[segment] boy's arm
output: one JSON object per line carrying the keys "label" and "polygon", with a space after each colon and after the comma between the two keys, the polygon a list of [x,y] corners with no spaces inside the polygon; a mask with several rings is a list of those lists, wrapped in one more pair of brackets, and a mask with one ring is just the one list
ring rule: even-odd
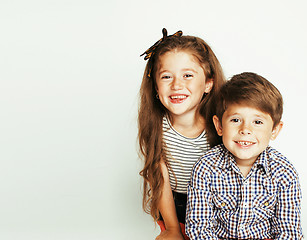
{"label": "boy's arm", "polygon": [[278,201],[276,209],[275,218],[273,219],[272,230],[276,235],[276,239],[302,239],[303,237],[301,225],[301,191],[299,182],[297,175],[287,187],[281,187],[278,196]]}
{"label": "boy's arm", "polygon": [[201,165],[199,162],[195,166],[192,172],[192,177],[188,187],[187,213],[186,216],[186,233],[191,240],[201,239],[202,240],[208,239],[213,240],[219,240],[214,231],[214,226],[216,222],[215,217],[215,213],[212,201],[212,194],[210,190],[209,179],[206,178],[206,175],[201,167]]}
{"label": "boy's arm", "polygon": [[174,239],[179,240],[184,239],[182,233],[181,235],[181,230],[177,216],[172,192],[169,180],[168,170],[167,167],[163,161],[162,160],[161,167],[162,173],[164,180],[163,188],[161,197],[159,201],[159,210],[163,218],[166,230],[159,235],[156,239],[156,240],[163,239]]}

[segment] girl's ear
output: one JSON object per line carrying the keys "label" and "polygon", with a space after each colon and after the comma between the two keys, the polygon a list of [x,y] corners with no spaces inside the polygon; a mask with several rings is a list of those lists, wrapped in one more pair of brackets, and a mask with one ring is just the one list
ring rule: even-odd
{"label": "girl's ear", "polygon": [[205,88],[205,93],[209,93],[211,90],[213,86],[213,79],[206,79]]}
{"label": "girl's ear", "polygon": [[213,117],[213,122],[218,135],[221,136],[222,136],[222,125],[219,119],[215,114]]}
{"label": "girl's ear", "polygon": [[281,120],[275,127],[272,132],[271,139],[271,140],[275,140],[278,135],[280,132],[283,126],[283,122]]}
{"label": "girl's ear", "polygon": [[158,95],[158,88],[156,84],[155,85],[155,89]]}

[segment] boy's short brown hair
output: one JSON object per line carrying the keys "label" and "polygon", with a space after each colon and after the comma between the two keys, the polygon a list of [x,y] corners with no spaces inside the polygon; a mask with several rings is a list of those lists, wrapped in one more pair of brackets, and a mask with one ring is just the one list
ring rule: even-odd
{"label": "boy's short brown hair", "polygon": [[218,94],[216,100],[217,101],[216,108],[216,113],[217,117],[221,120],[223,115],[226,110],[228,105],[233,104],[241,104],[251,106],[263,112],[268,113],[271,117],[274,123],[273,128],[280,122],[282,116],[283,110],[283,101],[282,96],[277,88],[265,78],[257,74],[249,72],[245,72],[240,74],[235,75],[228,81],[223,85]]}

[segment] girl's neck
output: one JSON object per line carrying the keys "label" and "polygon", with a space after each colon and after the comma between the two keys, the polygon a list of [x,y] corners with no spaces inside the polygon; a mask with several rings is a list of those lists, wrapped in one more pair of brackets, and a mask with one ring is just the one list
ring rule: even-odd
{"label": "girl's neck", "polygon": [[184,116],[180,115],[172,115],[171,122],[172,120],[172,125],[175,130],[184,136],[190,138],[195,138],[197,137],[204,131],[205,127],[205,120],[203,116],[202,117],[199,113],[195,113],[193,114],[185,114]]}

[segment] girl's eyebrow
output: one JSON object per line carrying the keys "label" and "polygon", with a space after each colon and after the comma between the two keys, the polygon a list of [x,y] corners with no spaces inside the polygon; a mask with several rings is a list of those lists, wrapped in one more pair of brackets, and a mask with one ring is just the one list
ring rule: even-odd
{"label": "girl's eyebrow", "polygon": [[197,73],[197,71],[195,69],[191,68],[184,68],[186,69],[182,69],[182,71],[191,71]]}
{"label": "girl's eyebrow", "polygon": [[157,73],[161,74],[165,72],[170,72],[167,70],[162,70]]}
{"label": "girl's eyebrow", "polygon": [[[183,72],[190,71],[191,71],[195,73],[199,73],[194,69],[192,68],[185,68],[180,70]],[[160,74],[161,74],[165,72],[172,72],[166,69],[162,69],[162,70],[157,73]]]}

